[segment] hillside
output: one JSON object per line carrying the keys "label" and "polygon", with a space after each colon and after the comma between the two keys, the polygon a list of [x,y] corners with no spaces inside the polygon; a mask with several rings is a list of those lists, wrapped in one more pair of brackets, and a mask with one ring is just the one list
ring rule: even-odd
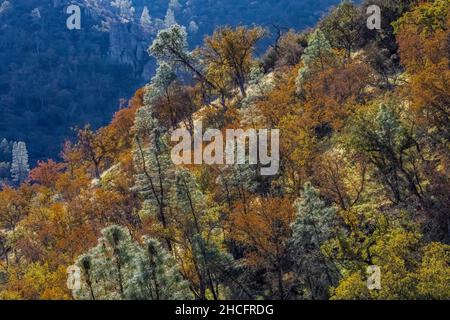
{"label": "hillside", "polygon": [[[161,29],[149,44],[148,53],[158,66],[150,78],[103,127],[79,127],[74,140],[63,145],[60,160],[41,161],[17,187],[4,185],[0,193],[0,299],[173,300],[189,299],[204,300],[450,300],[450,60],[450,0],[408,1],[371,0],[359,5],[343,2],[307,30],[284,30],[275,43],[261,54],[258,49],[267,32],[260,25],[216,28],[195,47],[185,28],[177,24]],[[249,153],[239,158],[239,144],[230,151],[224,141],[234,129],[248,132]],[[380,30],[367,28],[367,6],[376,3],[384,14]],[[251,132],[257,132],[258,154],[255,161]],[[16,172],[26,172],[23,162],[16,162]],[[199,142],[194,127],[203,126]],[[262,171],[270,165],[277,170]]]}
{"label": "hillside", "polygon": [[[248,1],[218,1],[196,0],[191,1],[145,0],[129,1],[132,14],[129,19],[123,19],[120,9],[111,5],[111,0],[81,0],[77,1],[55,0],[50,1],[30,0],[2,0],[0,12],[1,38],[0,44],[0,140],[23,141],[27,144],[31,167],[36,166],[36,161],[57,157],[64,140],[73,137],[72,127],[90,124],[95,128],[107,124],[113,114],[121,105],[121,99],[129,99],[134,91],[148,81],[155,67],[146,50],[159,29],[176,22],[188,27],[191,46],[197,45],[219,25],[260,24],[300,29],[314,24],[325,10],[340,1],[335,0],[321,1],[302,1],[294,0],[254,2]],[[81,30],[67,30],[66,25],[66,7],[76,2],[81,8]],[[149,23],[142,23],[142,14],[145,6],[149,10]]]}

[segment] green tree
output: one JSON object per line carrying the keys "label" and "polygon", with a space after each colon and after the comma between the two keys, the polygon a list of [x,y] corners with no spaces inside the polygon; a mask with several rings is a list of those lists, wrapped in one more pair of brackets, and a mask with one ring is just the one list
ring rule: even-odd
{"label": "green tree", "polygon": [[190,291],[188,282],[183,279],[181,275],[179,266],[173,258],[160,244],[156,239],[144,238],[144,247],[139,252],[137,262],[137,270],[133,276],[129,281],[126,293],[128,298],[140,300],[181,300],[192,299],[193,295]]}
{"label": "green tree", "polygon": [[334,54],[330,43],[325,36],[321,29],[317,29],[308,37],[308,45],[304,51],[301,60],[302,64],[303,64],[299,71],[296,83],[300,90],[303,83],[305,81],[311,76],[313,72],[319,70],[324,70],[328,66],[332,65],[335,59],[335,55]]}
{"label": "green tree", "polygon": [[187,38],[187,33],[184,27],[174,24],[168,28],[159,31],[157,36],[148,50],[149,54],[157,59],[158,63],[166,62],[175,68],[183,68],[191,73],[201,81],[205,83],[212,88],[216,90],[216,86],[206,78],[198,64],[189,50]]}
{"label": "green tree", "polygon": [[110,299],[125,299],[128,283],[135,271],[136,256],[138,253],[139,247],[132,239],[127,229],[117,226],[112,226],[101,230],[102,236],[98,241],[98,245],[79,257],[76,264],[81,268],[83,275],[83,279],[82,288],[74,292],[74,296],[79,299],[109,300]]}
{"label": "green tree", "polygon": [[398,203],[405,200],[409,194],[416,196],[419,200],[423,198],[423,192],[421,184],[421,179],[417,170],[418,162],[420,158],[419,149],[417,143],[401,121],[393,106],[389,104],[381,104],[376,115],[368,114],[362,117],[354,129],[352,142],[355,148],[367,155],[369,163],[373,164],[376,169],[376,175],[382,185],[386,187],[390,194],[391,198],[394,203]]}
{"label": "green tree", "polygon": [[349,1],[344,1],[319,23],[319,27],[323,32],[327,39],[334,48],[345,49],[348,57],[350,57],[351,53],[362,45],[364,40],[364,33],[367,29],[366,24],[366,18],[363,14],[362,7],[358,7]]}
{"label": "green tree", "polygon": [[319,299],[324,299],[328,298],[328,290],[336,281],[336,269],[322,251],[321,248],[334,234],[334,222],[336,219],[336,212],[335,208],[327,206],[324,201],[320,198],[319,193],[310,183],[306,183],[297,204],[297,213],[295,221],[292,226],[293,232],[291,242],[294,258],[296,271],[302,283],[302,287],[305,288],[303,295],[306,298]]}
{"label": "green tree", "polygon": [[165,127],[160,126],[159,121],[155,118],[153,108],[148,104],[137,111],[134,128],[135,132],[135,139],[134,162],[136,167],[135,182],[134,190],[138,191],[143,198],[144,202],[141,213],[145,215],[152,215],[156,212],[158,220],[162,226],[165,239],[168,249],[172,250],[171,240],[167,233],[170,223],[168,211],[170,188],[174,180],[174,169],[170,157],[170,151]]}
{"label": "green tree", "polygon": [[192,298],[187,282],[182,279],[178,266],[171,256],[162,248],[158,241],[147,238],[143,238],[143,246],[132,239],[129,232],[125,227],[112,226],[102,230],[102,236],[99,240],[98,245],[79,257],[76,262],[82,271],[82,284],[81,289],[74,292],[77,299],[96,299],[100,300],[109,299],[161,300],[188,299]]}

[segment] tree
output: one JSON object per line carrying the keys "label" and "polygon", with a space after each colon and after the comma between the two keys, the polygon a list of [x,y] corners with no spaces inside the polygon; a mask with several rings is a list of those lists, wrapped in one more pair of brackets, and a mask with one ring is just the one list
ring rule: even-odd
{"label": "tree", "polygon": [[140,253],[137,271],[131,280],[126,295],[133,299],[144,300],[186,300],[192,298],[192,294],[189,289],[189,283],[182,278],[179,266],[173,258],[160,244],[156,239],[144,238],[144,246]]}
{"label": "tree", "polygon": [[82,157],[82,159],[88,162],[93,166],[94,174],[97,179],[100,179],[102,169],[104,169],[104,166],[110,164],[108,163],[114,156],[114,154],[117,150],[119,137],[107,127],[101,129],[96,132],[92,130],[88,124],[82,129],[78,129],[77,133],[78,135],[78,140],[76,147],[79,151]]}
{"label": "tree", "polygon": [[367,29],[365,21],[366,17],[363,13],[363,7],[358,7],[349,1],[344,1],[319,23],[319,27],[323,32],[325,36],[330,43],[332,47],[337,48],[345,49],[348,57],[350,57],[351,53],[363,45],[363,41],[365,40],[364,33]]}
{"label": "tree", "polygon": [[179,11],[181,9],[181,5],[178,0],[170,0],[169,3],[169,8],[173,10],[174,11]]}
{"label": "tree", "polygon": [[99,240],[97,246],[77,258],[77,264],[82,270],[83,281],[81,289],[74,292],[76,298],[97,300],[108,299],[168,300],[172,299],[190,299],[191,295],[187,284],[181,277],[178,266],[156,240],[147,238],[143,239],[144,245],[142,246],[132,239],[127,229],[114,225],[102,230],[102,236]]}
{"label": "tree", "polygon": [[[212,74],[214,70],[221,70],[216,76],[231,80],[239,89],[243,97],[246,97],[246,93],[245,86],[253,63],[252,56],[256,43],[264,37],[265,31],[259,27],[248,29],[244,27],[237,27],[235,30],[230,27],[221,27],[210,37],[205,37],[204,45],[199,52],[202,60],[206,67],[207,73],[212,75],[212,79],[216,79]],[[224,81],[224,79],[211,81],[214,83]]]}
{"label": "tree", "polygon": [[23,182],[27,179],[29,173],[28,154],[25,142],[15,142],[13,146],[12,152],[12,156],[11,173],[12,179],[15,183],[19,184]]}
{"label": "tree", "polygon": [[365,153],[368,157],[368,161],[376,167],[377,171],[377,176],[381,184],[385,186],[390,192],[391,199],[395,204],[404,201],[409,194],[421,201],[424,195],[421,183],[421,178],[417,169],[417,164],[420,159],[420,150],[415,140],[400,120],[392,105],[386,104],[381,104],[376,115],[369,115],[355,126],[354,131],[352,144],[355,148]]}
{"label": "tree", "polygon": [[208,207],[207,198],[200,189],[192,173],[184,169],[179,169],[176,173],[176,178],[173,192],[171,200],[172,209],[177,213],[178,231],[181,236],[181,241],[185,247],[185,253],[189,258],[185,265],[185,269],[193,269],[185,272],[194,274],[192,281],[193,285],[193,291],[197,298],[205,300],[210,296],[215,300],[221,299],[221,280],[231,281],[225,276],[227,270],[232,264],[232,259],[228,254],[220,252],[220,243],[215,239],[220,239],[222,234],[217,215],[217,209]]}
{"label": "tree", "polygon": [[170,223],[168,212],[169,190],[173,182],[174,176],[173,164],[170,158],[170,151],[167,139],[166,129],[160,125],[154,114],[153,107],[146,105],[137,111],[134,128],[135,132],[135,142],[134,161],[136,168],[136,173],[135,177],[136,181],[134,189],[142,195],[144,202],[142,214],[147,215],[152,215],[156,212],[157,218],[163,229],[162,232],[169,250],[172,250],[171,239],[167,234]]}
{"label": "tree", "polygon": [[303,64],[299,71],[297,80],[297,84],[300,89],[302,84],[313,72],[319,70],[324,70],[328,66],[333,65],[335,58],[331,45],[325,36],[322,30],[316,29],[309,37],[308,41],[308,45],[304,51],[301,60]]}
{"label": "tree", "polygon": [[239,251],[244,252],[244,263],[248,266],[256,270],[262,270],[264,273],[264,277],[267,282],[267,287],[259,288],[261,293],[272,299],[289,299],[291,283],[286,276],[291,269],[292,262],[289,255],[288,246],[291,233],[290,226],[293,222],[294,216],[293,210],[291,202],[288,198],[254,198],[246,203],[236,203],[233,211],[229,213],[226,235],[242,246]]}
{"label": "tree", "polygon": [[11,154],[10,145],[6,139],[4,138],[0,143],[0,162],[8,162],[12,159],[10,159]]}
{"label": "tree", "polygon": [[171,65],[165,62],[161,62],[158,66],[156,73],[152,78],[148,88],[146,97],[149,101],[151,103],[153,99],[157,98],[161,96],[168,96],[169,86],[176,80],[177,76],[174,70]]}
{"label": "tree", "polygon": [[298,33],[292,30],[283,33],[281,29],[277,27],[277,38],[274,44],[268,49],[263,58],[263,65],[266,70],[270,70],[274,68],[292,67],[298,64],[305,48],[307,45],[307,37],[305,33]]}
{"label": "tree", "polygon": [[157,36],[148,50],[149,54],[157,59],[159,63],[166,62],[175,68],[180,67],[184,68],[193,73],[200,81],[205,82],[209,87],[216,88],[214,84],[207,80],[192,55],[188,50],[187,34],[185,28],[175,24],[170,27],[159,31]]}
{"label": "tree", "polygon": [[422,3],[394,23],[395,31],[399,49],[400,58],[409,76],[409,83],[407,91],[412,102],[412,109],[415,113],[415,117],[419,122],[435,132],[432,138],[435,149],[446,149],[450,138],[450,132],[447,124],[450,120],[449,113],[450,92],[449,81],[450,77],[448,49],[448,37],[450,33],[448,26],[450,22],[450,12],[448,1],[441,0]]}
{"label": "tree", "polygon": [[148,10],[147,6],[144,6],[140,19],[140,25],[146,30],[151,30],[152,28],[152,21],[150,15],[149,8]]}
{"label": "tree", "polygon": [[189,24],[188,29],[191,34],[195,34],[199,31],[199,27],[197,23],[193,20],[191,20]]}
{"label": "tree", "polygon": [[346,272],[346,276],[342,279],[337,287],[332,290],[333,294],[332,299],[377,299],[390,300],[413,299],[448,299],[450,295],[449,289],[447,285],[449,277],[448,258],[449,246],[441,243],[424,244],[419,233],[414,231],[401,228],[394,228],[373,241],[369,250],[373,265],[377,265],[381,271],[381,290],[368,290],[366,283],[367,279],[366,270],[367,264],[363,264],[361,268],[352,272]]}
{"label": "tree", "polygon": [[170,8],[169,8],[166,13],[166,15],[164,19],[164,23],[166,28],[170,28],[172,26],[177,24],[175,17],[174,11]]}
{"label": "tree", "polygon": [[65,166],[61,163],[57,163],[50,159],[46,162],[38,161],[38,167],[34,168],[30,173],[30,178],[31,180],[40,184],[46,187],[51,188],[55,187],[56,181],[58,178],[59,173],[63,170]]}
{"label": "tree", "polygon": [[424,247],[423,252],[422,261],[417,272],[419,296],[424,299],[429,299],[448,300],[450,296],[450,290],[448,286],[450,282],[450,270],[448,263],[450,260],[450,246],[440,243],[433,242]]}
{"label": "tree", "polygon": [[115,0],[111,1],[111,7],[117,8],[118,12],[119,21],[122,23],[129,23],[133,21],[134,17],[135,10],[133,6],[132,5],[132,0]]}
{"label": "tree", "polygon": [[318,191],[308,183],[306,183],[300,198],[297,203],[297,213],[295,221],[292,225],[292,237],[291,241],[295,264],[297,273],[302,283],[304,297],[312,299],[324,299],[328,298],[328,289],[335,284],[337,280],[335,268],[323,253],[321,248],[334,234],[334,225],[336,217],[336,210],[332,207],[327,206],[324,201],[320,199]]}

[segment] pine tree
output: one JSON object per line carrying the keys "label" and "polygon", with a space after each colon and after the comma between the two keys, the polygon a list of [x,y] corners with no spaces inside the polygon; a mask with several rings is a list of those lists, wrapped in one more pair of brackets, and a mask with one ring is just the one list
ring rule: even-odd
{"label": "pine tree", "polygon": [[207,199],[203,192],[200,189],[193,174],[189,170],[181,169],[176,171],[176,180],[174,186],[173,195],[171,201],[173,209],[176,210],[179,216],[178,220],[182,221],[181,225],[182,233],[185,238],[182,242],[188,245],[187,251],[192,253],[192,258],[193,265],[197,266],[195,269],[198,283],[195,293],[198,298],[203,299],[207,299],[207,292],[211,294],[212,298],[216,300],[220,298],[220,288],[221,281],[231,281],[227,275],[233,267],[233,258],[227,254],[220,251],[219,245],[214,239],[220,238],[221,231],[217,213],[215,209],[208,206]]}
{"label": "pine tree", "polygon": [[25,142],[15,142],[13,145],[12,155],[11,174],[12,179],[15,183],[19,184],[25,181],[28,176],[30,170],[28,162],[28,154]]}
{"label": "pine tree", "polygon": [[297,214],[296,219],[292,226],[293,231],[292,240],[292,250],[297,272],[305,289],[304,295],[310,298],[317,299],[324,299],[328,297],[328,290],[335,282],[334,270],[320,249],[333,235],[333,222],[336,216],[336,209],[329,207],[320,198],[318,191],[308,183],[305,185],[300,198],[297,202]]}
{"label": "pine tree", "polygon": [[11,153],[10,146],[7,140],[5,139],[3,139],[0,143],[0,162],[9,162],[11,159]]}
{"label": "pine tree", "polygon": [[308,45],[303,54],[301,59],[303,64],[299,71],[296,83],[300,90],[303,83],[315,70],[323,70],[326,66],[331,64],[334,60],[334,55],[331,46],[329,42],[326,38],[324,34],[320,29],[316,29],[310,36],[308,40]]}
{"label": "pine tree", "polygon": [[129,232],[125,227],[112,226],[102,230],[102,237],[98,240],[98,245],[79,257],[76,261],[82,272],[82,278],[81,289],[74,292],[74,296],[78,299],[93,299],[97,300],[116,299],[159,300],[187,299],[192,298],[186,281],[183,280],[179,271],[179,267],[173,259],[160,245],[155,239],[144,239],[144,245],[142,246],[132,239]]}
{"label": "pine tree", "polygon": [[127,229],[116,226],[112,226],[101,230],[102,236],[98,241],[98,245],[79,257],[76,262],[83,272],[84,282],[81,289],[74,292],[75,297],[79,299],[122,299],[126,298],[125,293],[128,279],[130,279],[135,271],[135,261],[138,250],[138,246],[132,240]]}
{"label": "pine tree", "polygon": [[154,99],[164,95],[168,95],[168,89],[171,84],[176,80],[176,74],[171,65],[165,62],[161,62],[158,67],[155,76],[151,80],[150,84],[147,91],[147,97],[150,104]]}
{"label": "pine tree", "polygon": [[165,62],[170,65],[173,69],[182,68],[191,73],[201,81],[213,89],[217,89],[216,85],[207,79],[197,61],[188,49],[187,33],[185,28],[176,24],[175,24],[170,27],[159,31],[157,36],[148,50],[149,55],[153,56],[158,62],[158,64]]}
{"label": "pine tree", "polygon": [[191,34],[195,34],[199,31],[199,27],[197,23],[193,20],[191,20],[189,24],[188,29]]}
{"label": "pine tree", "polygon": [[133,7],[132,0],[113,0],[115,1],[111,1],[111,6],[115,8],[117,8],[118,12],[119,21],[122,23],[129,23],[133,21],[135,12],[135,8]]}
{"label": "pine tree", "polygon": [[[170,152],[166,130],[155,117],[151,105],[148,104],[137,111],[134,128],[136,133],[135,142],[134,162],[136,166],[137,173],[135,177],[136,181],[134,189],[140,193],[144,200],[144,205],[141,214],[147,215],[156,213],[158,219],[164,229],[168,228],[170,224],[170,220],[167,213],[169,195],[169,191],[174,179],[174,173],[173,164],[170,157]],[[171,244],[168,238],[165,240],[170,251],[171,249]]]}
{"label": "pine tree", "polygon": [[146,300],[185,300],[193,297],[189,289],[189,284],[182,278],[179,266],[172,257],[160,244],[157,240],[149,238],[144,238],[144,248],[140,250],[137,266],[137,270],[134,275],[129,281],[127,287],[127,297],[131,299]]}
{"label": "pine tree", "polygon": [[145,30],[150,31],[152,28],[152,21],[150,16],[149,9],[148,10],[147,6],[144,6],[140,19],[140,23],[142,28]]}
{"label": "pine tree", "polygon": [[187,61],[191,61],[191,55],[188,49],[187,34],[185,28],[178,25],[174,25],[169,28],[160,31],[147,52],[152,56],[157,59],[158,62],[164,62],[175,65],[183,64]]}
{"label": "pine tree", "polygon": [[177,10],[178,12],[181,8],[181,5],[178,0],[170,0],[169,3],[169,8],[176,12]]}
{"label": "pine tree", "polygon": [[174,11],[170,8],[169,8],[166,13],[164,21],[165,23],[165,27],[168,28],[172,26],[177,24],[175,17]]}

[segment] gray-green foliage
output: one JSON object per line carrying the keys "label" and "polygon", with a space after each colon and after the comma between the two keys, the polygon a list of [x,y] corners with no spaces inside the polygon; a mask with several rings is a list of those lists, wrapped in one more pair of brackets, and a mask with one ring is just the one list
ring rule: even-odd
{"label": "gray-green foliage", "polygon": [[421,180],[416,170],[420,156],[416,143],[413,137],[401,121],[392,104],[381,104],[375,117],[368,115],[359,120],[356,124],[352,134],[352,143],[354,148],[359,151],[364,153],[368,158],[369,162],[373,164],[375,168],[375,175],[379,180],[387,189],[391,195],[391,199],[395,202],[404,201],[407,194],[412,194],[419,198],[423,197],[420,181]]}
{"label": "gray-green foliage", "polygon": [[133,240],[125,227],[112,226],[102,230],[102,237],[98,240],[98,245],[76,259],[78,264],[82,271],[82,285],[80,290],[74,291],[74,296],[78,299],[94,299],[98,300],[117,299],[159,300],[166,299],[188,299],[192,297],[187,284],[181,277],[178,266],[156,240],[145,238],[142,245]]}
{"label": "gray-green foliage", "polygon": [[160,62],[165,62],[170,64],[173,66],[179,66],[193,59],[188,49],[187,34],[185,28],[176,24],[159,31],[156,38],[148,50],[148,53]]}
{"label": "gray-green foliage", "polygon": [[142,196],[144,200],[144,212],[150,213],[155,212],[165,228],[167,225],[167,219],[165,210],[168,204],[168,194],[174,178],[173,173],[173,164],[170,158],[170,149],[168,143],[168,137],[166,133],[166,129],[160,125],[154,114],[151,106],[147,105],[137,111],[134,128],[136,133],[134,157],[137,172],[135,176],[136,181],[135,188]]}
{"label": "gray-green foliage", "polygon": [[151,80],[150,84],[147,88],[147,93],[146,97],[150,103],[156,98],[162,96],[166,94],[168,89],[172,83],[176,80],[176,74],[171,65],[165,62],[160,62],[155,75]]}
{"label": "gray-green foliage", "polygon": [[199,189],[193,176],[188,170],[182,169],[176,171],[176,176],[172,199],[173,204],[189,223],[188,224],[194,229],[194,233],[201,233],[203,228],[202,227],[203,217],[205,216],[207,209],[204,195]]}
{"label": "gray-green foliage", "polygon": [[307,49],[305,49],[301,59],[303,66],[299,70],[297,81],[297,86],[300,87],[303,83],[314,71],[319,70],[323,70],[327,65],[332,64],[335,58],[333,51],[330,43],[325,36],[322,30],[318,28],[309,36]]}
{"label": "gray-green foliage", "polygon": [[258,187],[257,174],[257,169],[254,165],[246,164],[241,165],[235,165],[230,167],[223,170],[218,178],[218,182],[224,190],[227,196],[233,198],[241,195],[247,192],[255,192]]}
{"label": "gray-green foliage", "polygon": [[176,171],[176,176],[171,203],[174,209],[178,214],[177,221],[181,221],[184,236],[183,243],[189,244],[188,251],[192,252],[192,258],[194,262],[200,283],[196,289],[196,295],[200,298],[205,299],[207,292],[215,299],[219,299],[221,293],[219,285],[228,279],[227,275],[233,268],[233,260],[231,256],[220,249],[221,233],[217,210],[208,206],[206,195],[200,189],[193,174],[184,168]]}
{"label": "gray-green foliage", "polygon": [[14,142],[12,152],[11,175],[12,179],[15,183],[19,184],[23,182],[27,179],[30,169],[29,170],[28,155],[26,144],[23,142]]}
{"label": "gray-green foliage", "polygon": [[126,292],[127,297],[132,299],[147,300],[177,300],[192,299],[192,293],[190,292],[188,282],[183,279],[180,273],[179,266],[175,261],[160,244],[157,240],[149,238],[144,238],[144,247],[139,252],[139,258],[137,261],[137,270],[130,282]]}
{"label": "gray-green foliage", "polygon": [[158,64],[166,63],[175,70],[181,69],[186,71],[212,88],[217,88],[214,84],[206,78],[202,70],[201,64],[198,61],[189,50],[187,38],[187,33],[185,28],[176,24],[175,24],[167,28],[159,31],[157,36],[148,50],[149,55],[153,56],[158,62]]}
{"label": "gray-green foliage", "polygon": [[292,226],[293,233],[291,242],[292,246],[292,250],[295,267],[304,290],[303,294],[305,298],[322,299],[327,298],[328,292],[328,288],[333,285],[335,280],[334,269],[320,249],[334,234],[333,228],[336,218],[336,209],[327,205],[320,197],[318,190],[313,187],[310,183],[306,183],[300,197],[297,202],[297,213],[295,221]]}

